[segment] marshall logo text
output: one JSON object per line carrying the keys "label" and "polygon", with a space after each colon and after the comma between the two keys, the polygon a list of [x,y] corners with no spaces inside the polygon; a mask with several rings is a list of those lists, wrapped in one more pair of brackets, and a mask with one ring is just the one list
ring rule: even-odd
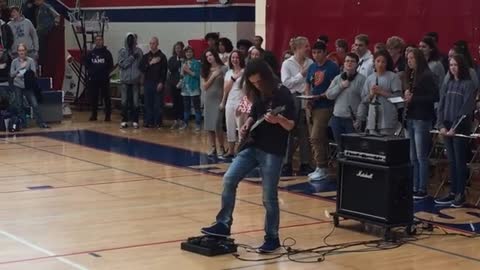
{"label": "marshall logo text", "polygon": [[365,172],[361,170],[355,175],[358,177],[366,179],[372,180],[374,175],[375,174],[371,173],[370,174]]}

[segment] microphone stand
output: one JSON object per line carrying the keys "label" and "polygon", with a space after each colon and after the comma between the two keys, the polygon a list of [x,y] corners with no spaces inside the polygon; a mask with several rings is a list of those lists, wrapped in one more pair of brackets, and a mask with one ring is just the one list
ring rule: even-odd
{"label": "microphone stand", "polygon": [[[379,121],[379,106],[381,105],[376,94],[375,94],[373,98],[370,103],[370,105],[374,106],[374,119],[375,123],[374,130],[377,136],[378,134],[379,136],[379,127],[378,129]],[[378,76],[376,76],[376,78],[375,85],[378,86],[379,84]]]}

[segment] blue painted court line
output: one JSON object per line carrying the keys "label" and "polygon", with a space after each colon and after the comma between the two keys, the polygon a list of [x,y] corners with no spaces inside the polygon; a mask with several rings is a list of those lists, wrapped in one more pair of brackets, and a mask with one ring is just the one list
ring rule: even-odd
{"label": "blue painted court line", "polygon": [[53,187],[49,185],[43,185],[41,186],[33,186],[27,187],[28,189],[33,190],[38,190],[53,189]]}
{"label": "blue painted court line", "polygon": [[[25,147],[52,154],[73,159],[80,161],[86,162],[104,167],[137,175],[146,178],[166,183],[187,188],[190,189],[215,195],[221,196],[221,193],[218,193],[211,191],[183,184],[171,181],[166,180],[162,178],[157,178],[139,173],[135,172],[102,164],[87,160],[66,155],[48,150],[43,149],[29,146],[22,145]],[[317,221],[326,221],[326,220],[306,215],[283,209],[280,209],[280,211],[286,213],[310,219]],[[248,204],[259,206],[263,206],[263,204],[250,201],[243,199],[237,198],[237,200]],[[143,180],[131,180],[134,181],[145,181]],[[181,177],[187,177],[186,175]],[[191,170],[193,169],[187,168]]]}
{"label": "blue painted court line", "polygon": [[75,131],[65,131],[41,133],[36,135],[53,139],[72,143],[97,149],[124,155],[135,158],[138,158],[150,161],[158,162],[181,167],[186,167],[205,164],[217,164],[219,160],[210,158],[204,153],[192,151],[134,139],[117,136],[86,130],[77,130]]}

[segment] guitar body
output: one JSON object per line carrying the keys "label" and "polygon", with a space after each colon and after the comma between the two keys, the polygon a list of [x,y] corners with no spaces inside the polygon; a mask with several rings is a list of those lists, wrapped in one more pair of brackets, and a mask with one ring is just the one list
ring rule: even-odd
{"label": "guitar body", "polygon": [[239,153],[250,146],[254,143],[254,139],[251,136],[249,132],[244,138],[240,139],[240,140],[237,147],[237,153]]}
{"label": "guitar body", "polygon": [[[254,140],[252,136],[252,131],[253,131],[261,124],[265,121],[264,117],[266,116],[264,114],[262,117],[253,124],[247,134],[242,138],[240,138],[237,149],[237,153],[239,153],[250,146],[254,144]],[[280,106],[268,112],[273,115],[277,115],[284,111],[287,108],[284,106]]]}

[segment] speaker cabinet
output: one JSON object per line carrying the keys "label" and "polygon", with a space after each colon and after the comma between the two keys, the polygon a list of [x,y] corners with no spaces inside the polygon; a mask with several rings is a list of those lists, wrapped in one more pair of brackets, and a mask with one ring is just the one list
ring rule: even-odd
{"label": "speaker cabinet", "polygon": [[394,166],[385,166],[341,159],[338,166],[337,213],[339,216],[350,217],[361,221],[378,223],[386,225],[405,225],[412,224],[413,218],[412,170],[410,164]]}

